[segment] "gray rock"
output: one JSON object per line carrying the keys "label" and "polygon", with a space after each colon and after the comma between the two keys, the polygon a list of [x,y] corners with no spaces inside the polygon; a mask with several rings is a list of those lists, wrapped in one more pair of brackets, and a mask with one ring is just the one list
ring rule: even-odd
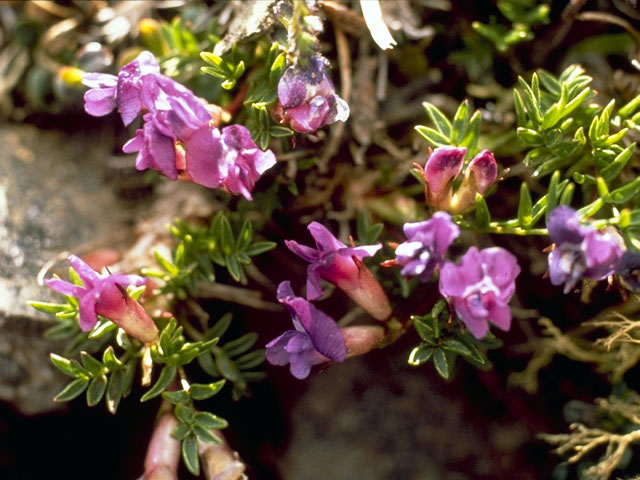
{"label": "gray rock", "polygon": [[64,386],[65,378],[52,367],[48,359],[49,351],[61,350],[60,345],[43,339],[42,333],[50,324],[48,318],[27,305],[28,300],[56,301],[61,298],[36,282],[38,274],[46,263],[64,259],[68,253],[82,254],[94,248],[110,245],[122,237],[126,213],[109,187],[104,184],[105,163],[110,154],[111,140],[90,135],[70,135],[58,132],[42,132],[31,125],[0,125],[0,257],[0,399],[11,402],[23,413],[32,414],[57,408],[51,399]]}

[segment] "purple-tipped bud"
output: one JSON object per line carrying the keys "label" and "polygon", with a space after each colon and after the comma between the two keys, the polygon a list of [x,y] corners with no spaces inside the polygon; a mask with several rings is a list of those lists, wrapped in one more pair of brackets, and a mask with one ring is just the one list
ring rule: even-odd
{"label": "purple-tipped bud", "polygon": [[440,147],[435,149],[429,158],[424,169],[425,189],[425,195],[427,204],[432,207],[439,210],[448,210],[451,202],[454,180],[459,174],[462,168],[466,152],[466,148],[451,147]]}
{"label": "purple-tipped bud", "polygon": [[497,179],[498,168],[497,163],[492,153],[487,150],[483,150],[474,157],[469,163],[465,171],[463,180],[460,186],[453,196],[449,211],[453,213],[464,213],[473,209],[476,203],[476,194],[484,195]]}
{"label": "purple-tipped bud", "polygon": [[333,85],[326,72],[323,60],[318,57],[314,57],[310,60],[306,70],[296,66],[291,66],[286,69],[278,84],[278,98],[284,110],[284,118],[294,130],[305,133],[312,132],[326,125],[339,121],[346,121],[349,115],[349,108],[345,101],[338,96]]}
{"label": "purple-tipped bud", "polygon": [[520,271],[516,258],[510,253],[504,249],[496,247],[480,250],[472,246],[461,259],[459,265],[448,262],[441,268],[439,289],[442,295],[448,297],[458,316],[464,323],[475,338],[483,338],[487,333],[491,323],[506,331],[511,327],[511,316],[508,304],[515,290],[515,279]]}

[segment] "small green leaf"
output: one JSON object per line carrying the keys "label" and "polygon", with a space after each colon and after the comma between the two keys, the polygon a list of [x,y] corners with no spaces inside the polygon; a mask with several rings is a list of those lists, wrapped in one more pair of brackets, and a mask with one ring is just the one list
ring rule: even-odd
{"label": "small green leaf", "polygon": [[414,348],[410,354],[408,359],[408,363],[414,366],[418,366],[428,362],[433,355],[435,349],[426,345],[421,345]]}
{"label": "small green leaf", "polygon": [[68,310],[69,306],[65,304],[57,304],[44,302],[30,301],[29,300],[28,305],[40,311],[47,313],[52,313],[54,314],[63,311]]}
{"label": "small green leaf", "polygon": [[475,219],[474,224],[477,229],[482,230],[486,229],[489,225],[491,218],[489,210],[485,200],[480,193],[476,193],[476,202]]}
{"label": "small green leaf", "polygon": [[183,423],[179,423],[173,430],[171,434],[172,437],[180,441],[187,437],[191,432],[191,426],[187,424]]}
{"label": "small green leaf", "polygon": [[246,354],[240,357],[235,361],[239,369],[244,370],[254,368],[263,363],[265,358],[265,349],[260,349]]}
{"label": "small green leaf", "polygon": [[459,354],[463,356],[471,356],[472,352],[466,345],[459,341],[453,338],[445,340],[442,344],[442,349],[453,352]]}
{"label": "small green leaf", "polygon": [[419,134],[434,146],[437,147],[450,146],[450,140],[437,131],[429,127],[419,125],[414,128]]}
{"label": "small green leaf", "polygon": [[124,375],[123,398],[126,398],[131,392],[135,375],[137,363],[133,358],[126,365],[124,371]]}
{"label": "small green leaf", "polygon": [[183,460],[189,472],[196,476],[199,476],[200,471],[198,451],[198,443],[197,438],[195,434],[191,434],[182,441],[181,450]]}
{"label": "small green leaf", "polygon": [[259,242],[255,242],[244,251],[245,254],[251,256],[256,256],[260,254],[265,253],[274,249],[278,245],[274,242],[266,241]]}
{"label": "small green leaf", "polygon": [[532,201],[528,186],[525,181],[521,185],[519,202],[517,215],[520,226],[526,229],[530,227],[532,223]]}
{"label": "small green leaf", "polygon": [[111,372],[119,370],[123,368],[123,363],[119,360],[115,354],[113,347],[111,345],[103,352],[103,363]]}
{"label": "small green leaf", "polygon": [[636,144],[633,143],[620,152],[610,164],[601,170],[601,174],[603,178],[607,181],[611,181],[616,178],[625,166],[633,153]]}
{"label": "small green leaf", "polygon": [[73,365],[72,360],[59,356],[53,353],[50,353],[50,359],[53,364],[63,373],[71,377],[78,378],[81,376],[85,376],[88,372],[85,371],[85,370]]}
{"label": "small green leaf", "polygon": [[219,445],[223,442],[219,438],[210,431],[198,425],[193,427],[193,431],[201,441],[214,444]]}
{"label": "small green leaf", "polygon": [[441,111],[434,105],[428,102],[424,102],[423,106],[426,110],[428,115],[436,127],[438,132],[447,140],[447,144],[451,137],[451,133],[452,127],[450,122],[447,118],[442,111]]}
{"label": "small green leaf", "polygon": [[55,402],[66,402],[71,400],[77,397],[84,392],[87,387],[89,383],[89,378],[79,378],[74,380],[67,385],[53,400]]}
{"label": "small green leaf", "polygon": [[185,405],[181,404],[175,405],[174,411],[176,418],[181,422],[187,424],[191,424],[194,422],[195,414],[193,405],[189,404]]}
{"label": "small green leaf", "polygon": [[156,260],[159,264],[170,276],[174,277],[178,275],[179,269],[169,260],[162,255],[158,250],[154,249],[154,256]]}
{"label": "small green leaf", "polygon": [[177,371],[177,367],[172,365],[165,365],[162,369],[160,374],[155,384],[141,397],[140,401],[143,402],[147,401],[159,395],[166,389],[176,376]]}
{"label": "small green leaf", "polygon": [[222,373],[223,377],[235,383],[242,382],[242,375],[236,364],[229,357],[222,349],[215,352],[216,365],[220,372]]}
{"label": "small green leaf", "polygon": [[80,352],[81,362],[84,368],[93,376],[98,376],[103,374],[106,370],[102,363],[97,360],[85,351]]}
{"label": "small green leaf", "polygon": [[638,177],[633,180],[625,185],[612,191],[609,197],[612,202],[616,204],[623,204],[629,201],[637,195],[640,188],[640,177]]}
{"label": "small green leaf", "polygon": [[189,402],[190,398],[189,393],[184,390],[177,391],[166,391],[162,393],[162,397],[167,401],[175,405],[180,404],[185,404]]}
{"label": "small green leaf", "polygon": [[258,338],[257,333],[252,332],[242,336],[237,339],[227,343],[222,347],[225,351],[229,357],[234,357],[243,353],[250,349],[254,345]]}
{"label": "small green leaf", "polygon": [[527,124],[527,120],[525,108],[522,98],[519,92],[514,89],[514,106],[516,115],[517,125],[523,127]]}
{"label": "small green leaf", "polygon": [[219,381],[208,384],[191,384],[189,391],[190,396],[195,400],[203,400],[211,397],[217,394],[223,387],[226,382],[224,379]]}
{"label": "small green leaf", "polygon": [[112,414],[116,413],[118,407],[124,392],[125,382],[125,373],[121,369],[112,373],[109,378],[105,399],[108,411]]}
{"label": "small green leaf", "polygon": [[204,338],[209,339],[217,338],[222,337],[229,327],[231,323],[232,319],[232,314],[229,312],[224,315],[217,321],[215,325],[205,332]]}
{"label": "small green leaf", "polygon": [[106,375],[100,375],[92,379],[89,384],[86,395],[87,405],[91,407],[98,404],[102,398],[107,388],[108,379],[107,379]]}
{"label": "small green leaf", "polygon": [[450,137],[454,145],[458,145],[462,141],[465,136],[467,129],[469,125],[468,104],[468,100],[464,100],[459,106],[454,116],[452,129]]}
{"label": "small green leaf", "polygon": [[225,259],[228,272],[235,281],[240,282],[242,274],[241,269],[237,256],[232,254],[233,255],[228,255]]}
{"label": "small green leaf", "polygon": [[200,412],[195,415],[195,422],[202,427],[208,429],[218,429],[216,430],[227,428],[228,422],[224,419],[213,414],[209,412]]}
{"label": "small green leaf", "polygon": [[222,250],[225,255],[230,255],[233,251],[235,242],[233,232],[230,224],[226,216],[222,215],[220,222],[220,238]]}
{"label": "small green leaf", "polygon": [[559,194],[558,190],[558,182],[560,181],[561,171],[555,171],[551,177],[548,190],[547,196],[547,206],[545,218],[548,220],[549,213],[555,209],[558,203],[558,198]]}
{"label": "small green leaf", "polygon": [[433,360],[436,370],[441,377],[448,380],[451,374],[449,362],[446,354],[443,349],[437,348],[439,349],[435,349],[433,356]]}
{"label": "small green leaf", "polygon": [[560,205],[571,205],[573,196],[575,189],[575,185],[573,182],[569,182],[565,188],[563,189],[559,202]]}

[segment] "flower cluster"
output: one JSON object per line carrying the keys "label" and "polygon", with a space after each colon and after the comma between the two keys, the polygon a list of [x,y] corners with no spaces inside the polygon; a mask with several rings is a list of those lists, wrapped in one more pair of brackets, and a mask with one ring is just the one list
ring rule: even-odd
{"label": "flower cluster", "polygon": [[291,66],[286,69],[278,84],[278,97],[284,112],[284,120],[296,131],[305,133],[313,132],[326,125],[339,121],[347,121],[350,112],[348,104],[335,93],[335,89],[326,72],[324,62],[320,57],[314,56],[309,61],[306,69],[299,66]]}
{"label": "flower cluster", "polygon": [[404,231],[409,241],[400,244],[396,249],[396,260],[392,263],[403,266],[401,274],[407,276],[418,276],[423,281],[429,280],[436,268],[440,269],[439,289],[441,294],[448,298],[459,317],[476,338],[482,338],[487,334],[489,322],[505,330],[510,328],[511,317],[508,303],[515,290],[515,279],[519,273],[520,269],[514,256],[502,248],[490,248],[479,251],[474,247],[470,248],[461,259],[459,265],[444,260],[444,256],[449,246],[459,236],[459,227],[452,222],[449,215],[443,212],[436,212],[431,219],[421,222],[405,224]]}
{"label": "flower cluster", "polygon": [[283,281],[278,287],[277,296],[279,301],[287,307],[291,315],[295,330],[287,331],[266,345],[266,358],[271,364],[281,366],[290,364],[290,370],[293,376],[299,379],[307,378],[312,366],[329,361],[340,362],[344,361],[347,352],[344,338],[339,328],[334,320],[303,298],[295,296],[289,281]]}
{"label": "flower cluster", "polygon": [[316,242],[316,248],[307,247],[292,240],[286,240],[285,243],[291,251],[310,263],[307,269],[307,298],[311,301],[322,296],[323,292],[320,282],[321,278],[332,283],[342,290],[371,315],[378,320],[384,320],[392,313],[387,297],[377,281],[362,262],[363,258],[373,256],[383,246],[380,244],[368,246],[348,247],[329,232],[324,226],[317,222],[313,222],[307,227]]}
{"label": "flower cluster", "polygon": [[158,329],[153,321],[141,305],[127,294],[126,287],[130,285],[140,286],[146,282],[145,278],[139,276],[118,274],[101,275],[96,272],[86,263],[72,254],[68,259],[71,265],[83,282],[83,286],[78,285],[56,278],[46,280],[47,285],[57,292],[69,296],[79,298],[79,324],[83,331],[91,330],[96,324],[100,315],[112,321],[130,335],[146,343],[152,343],[157,339]]}
{"label": "flower cluster", "polygon": [[425,196],[427,204],[438,210],[445,210],[455,214],[469,212],[476,204],[476,193],[485,194],[497,178],[497,163],[492,153],[487,150],[480,151],[470,162],[464,172],[462,182],[454,193],[454,182],[462,170],[467,149],[463,147],[439,147],[433,151],[427,162],[423,171],[425,182]]}
{"label": "flower cluster", "polygon": [[224,187],[228,191],[252,199],[251,192],[256,182],[262,174],[276,163],[275,155],[269,150],[263,151],[258,148],[245,127],[241,125],[231,125],[220,130],[212,125],[212,116],[202,100],[195,96],[193,92],[172,79],[161,74],[157,60],[150,52],[142,52],[137,58],[122,68],[117,76],[99,73],[84,74],[83,83],[90,88],[85,94],[85,110],[93,116],[103,116],[117,108],[124,124],[128,125],[144,110],[143,127],[122,147],[125,153],[138,152],[135,167],[139,170],[151,168],[159,171],[171,180],[184,179],[212,188]]}
{"label": "flower cluster", "polygon": [[583,276],[595,280],[601,280],[614,273],[621,264],[623,253],[619,236],[611,231],[600,231],[588,225],[581,225],[579,217],[575,210],[567,206],[559,206],[550,213],[547,225],[550,237],[556,247],[548,256],[550,278],[553,285],[560,285],[564,283],[564,294],[568,293]]}

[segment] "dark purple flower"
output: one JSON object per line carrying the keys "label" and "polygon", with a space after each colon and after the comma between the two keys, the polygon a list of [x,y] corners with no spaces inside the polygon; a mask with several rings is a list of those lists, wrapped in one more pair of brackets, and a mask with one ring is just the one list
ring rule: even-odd
{"label": "dark purple flower", "polygon": [[450,215],[444,212],[436,212],[430,220],[413,223],[406,223],[403,228],[408,241],[401,244],[395,249],[396,259],[395,263],[403,266],[401,274],[407,276],[419,276],[422,281],[428,281],[436,267],[443,262],[443,256],[451,243],[458,237],[460,232],[459,227],[450,220]]}
{"label": "dark purple flower", "polygon": [[549,272],[551,281],[553,285],[565,284],[564,293],[568,293],[582,277],[598,280],[603,279],[612,274],[619,266],[623,255],[623,251],[618,236],[610,230],[601,232],[590,226],[581,225],[579,217],[575,209],[563,205],[556,208],[550,213],[547,226],[551,239],[555,245],[554,249],[549,255]]}
{"label": "dark purple flower", "polygon": [[160,171],[171,180],[175,180],[179,177],[176,162],[175,139],[164,134],[163,129],[159,128],[153,113],[148,113],[143,116],[144,124],[142,129],[138,129],[135,137],[129,140],[122,148],[123,152],[128,153],[138,152],[136,160],[136,169],[143,170],[150,168]]}
{"label": "dark purple flower", "polygon": [[298,66],[291,66],[286,69],[278,84],[278,97],[284,110],[284,116],[294,130],[301,132],[313,132],[326,125],[339,121],[346,121],[349,115],[349,105],[335,93],[335,89],[326,72],[323,60],[319,57],[312,57],[306,69],[302,69]]}
{"label": "dark purple flower", "polygon": [[496,247],[480,250],[472,246],[461,259],[459,266],[448,261],[441,267],[439,288],[442,295],[448,297],[458,316],[464,323],[475,338],[483,338],[488,332],[489,322],[506,331],[510,328],[511,316],[508,304],[515,290],[515,279],[520,271],[516,258],[510,253],[504,249]]}
{"label": "dark purple flower", "polygon": [[381,244],[369,246],[348,247],[331,234],[324,226],[317,222],[313,222],[307,227],[316,242],[316,248],[307,247],[292,240],[286,240],[285,243],[290,250],[310,263],[307,269],[307,299],[312,300],[319,298],[323,293],[320,283],[321,277],[340,288],[371,315],[380,320],[384,320],[392,313],[387,298],[379,284],[360,260],[366,257],[372,256],[381,248]]}
{"label": "dark purple flower", "polygon": [[295,330],[289,330],[270,342],[266,346],[266,358],[271,364],[281,366],[290,363],[290,370],[294,377],[302,379],[307,377],[312,366],[330,360],[341,363],[346,357],[346,345],[340,329],[332,318],[317,309],[308,301],[300,297],[295,297],[289,281],[283,281],[278,287],[277,297],[280,302],[286,305],[291,315]]}
{"label": "dark purple flower", "polygon": [[146,343],[151,343],[157,338],[158,332],[156,325],[140,304],[128,296],[125,289],[130,285],[138,286],[145,283],[146,279],[134,275],[112,274],[104,276],[97,273],[87,264],[78,257],[72,255],[67,258],[71,265],[82,280],[83,286],[78,285],[56,278],[46,280],[47,285],[57,292],[79,299],[79,323],[82,330],[86,331],[90,330],[96,325],[99,315],[109,319],[132,336]]}

